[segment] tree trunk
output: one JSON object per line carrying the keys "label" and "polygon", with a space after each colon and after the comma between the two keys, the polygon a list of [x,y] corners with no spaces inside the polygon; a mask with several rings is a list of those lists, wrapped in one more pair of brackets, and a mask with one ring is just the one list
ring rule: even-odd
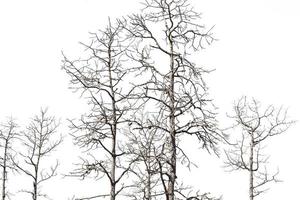
{"label": "tree trunk", "polygon": [[7,160],[7,152],[8,144],[8,140],[6,140],[4,150],[3,164],[2,185],[2,200],[5,200],[6,196],[6,188],[7,172],[7,168],[6,164]]}
{"label": "tree trunk", "polygon": [[147,158],[146,163],[147,163],[146,168],[147,166],[147,176],[146,191],[146,200],[151,200],[151,175],[152,177],[151,170],[151,159],[150,161],[151,157],[151,144],[150,142],[150,146],[147,153],[148,154],[146,158]]}
{"label": "tree trunk", "polygon": [[254,150],[253,152],[254,148],[254,139],[252,133],[251,135],[250,150],[249,167],[250,171],[248,172],[250,172],[249,187],[249,199],[252,200],[254,199],[254,191],[253,178],[254,180],[253,175],[254,171],[253,170],[253,158]]}
{"label": "tree trunk", "polygon": [[33,200],[37,200],[38,192],[38,173],[39,169],[38,171],[39,164],[39,160],[40,158],[38,157],[37,163],[34,165],[35,171],[33,183],[33,191],[32,196]]}
{"label": "tree trunk", "polygon": [[147,179],[146,192],[146,200],[151,200],[151,177],[149,172],[148,175]]}
{"label": "tree trunk", "polygon": [[37,182],[36,179],[33,183],[33,195],[32,193],[33,200],[37,200]]}
{"label": "tree trunk", "polygon": [[175,118],[175,107],[174,86],[175,83],[174,78],[174,62],[173,43],[171,35],[169,36],[170,48],[170,54],[171,52],[170,59],[170,84],[169,89],[170,103],[171,110],[170,111],[170,137],[171,141],[170,142],[171,153],[171,157],[170,164],[171,162],[170,173],[170,179],[168,185],[168,200],[174,200],[175,198],[175,192],[176,170],[176,147]]}
{"label": "tree trunk", "polygon": [[111,154],[112,158],[111,171],[111,187],[110,198],[111,200],[115,200],[116,198],[116,177],[115,179],[116,173],[116,150],[117,130],[117,116],[115,96],[115,92],[113,86],[113,80],[111,68],[112,67],[111,46],[109,46],[108,51],[108,61],[109,75],[110,87],[112,99],[112,106],[113,116],[112,135],[112,145]]}
{"label": "tree trunk", "polygon": [[111,195],[110,199],[113,200],[115,200],[116,196],[116,183],[115,179],[116,163],[116,149],[115,151],[116,143],[116,134],[115,130],[116,125],[112,126],[114,127],[112,142],[112,156],[111,173],[111,186],[110,197]]}
{"label": "tree trunk", "polygon": [[111,198],[110,198],[111,200],[115,200],[116,196],[116,187],[115,176],[116,160],[116,154],[115,150],[116,142],[115,138],[113,138],[112,143],[113,147],[112,148],[112,164],[111,168],[112,166],[111,173],[111,189],[110,194]]}

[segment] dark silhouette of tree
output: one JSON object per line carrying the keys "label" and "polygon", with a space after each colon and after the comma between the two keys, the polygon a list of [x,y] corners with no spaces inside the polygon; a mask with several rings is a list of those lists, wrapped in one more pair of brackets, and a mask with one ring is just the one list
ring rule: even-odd
{"label": "dark silhouette of tree", "polygon": [[270,182],[278,182],[277,176],[278,172],[270,174],[267,169],[268,156],[263,154],[263,149],[265,145],[272,137],[286,132],[290,125],[295,122],[287,119],[287,110],[283,110],[282,108],[276,109],[274,106],[270,105],[265,108],[262,108],[260,103],[254,99],[248,101],[246,97],[242,97],[234,106],[234,114],[230,117],[235,121],[234,128],[237,128],[241,135],[241,139],[236,142],[236,144],[233,144],[231,149],[226,151],[227,160],[226,163],[226,167],[232,170],[244,170],[249,172],[249,199],[252,200],[259,195],[267,190],[266,184]]}
{"label": "dark silhouette of tree", "polygon": [[83,159],[77,170],[73,171],[72,175],[84,178],[89,175],[95,174],[96,178],[104,176],[108,179],[110,187],[110,194],[101,194],[86,198],[80,199],[90,199],[102,197],[110,197],[111,200],[115,200],[116,198],[127,186],[122,183],[122,179],[128,172],[133,162],[128,162],[123,158],[127,153],[121,147],[121,141],[126,139],[124,136],[124,126],[127,126],[128,121],[126,120],[128,113],[134,105],[128,100],[132,93],[134,88],[130,88],[126,81],[128,75],[128,71],[123,65],[123,60],[127,46],[123,40],[123,23],[118,22],[112,26],[110,21],[105,30],[101,30],[97,33],[91,33],[91,44],[82,44],[88,51],[87,59],[82,59],[71,61],[65,56],[63,62],[63,68],[71,79],[71,88],[79,92],[88,99],[88,103],[91,107],[90,112],[83,115],[79,121],[71,120],[71,127],[74,131],[75,144],[86,150],[87,154]]}
{"label": "dark silhouette of tree", "polygon": [[135,70],[144,82],[136,84],[139,89],[136,88],[136,93],[139,93],[139,99],[142,99],[155,117],[150,118],[141,125],[137,119],[134,125],[146,130],[155,129],[164,135],[164,139],[163,152],[159,152],[159,171],[161,178],[161,184],[164,189],[165,198],[168,200],[175,200],[176,189],[177,167],[177,160],[182,159],[189,164],[188,157],[180,146],[180,137],[195,136],[199,141],[202,147],[216,152],[216,147],[218,140],[222,137],[217,130],[217,124],[215,110],[211,99],[208,98],[207,87],[202,75],[209,73],[209,71],[199,67],[190,59],[192,54],[215,41],[210,30],[199,24],[200,14],[194,11],[186,0],[145,0],[144,5],[143,14],[137,14],[129,16],[128,22],[130,26],[124,26],[128,33],[128,37],[135,39],[136,43],[128,54],[132,61],[139,63]]}
{"label": "dark silhouette of tree", "polygon": [[1,141],[0,146],[3,150],[3,154],[0,158],[1,162],[0,161],[0,165],[2,169],[2,194],[1,199],[4,200],[9,196],[9,193],[7,189],[8,174],[8,170],[9,171],[15,170],[13,163],[11,161],[12,154],[14,153],[14,149],[12,145],[14,141],[18,136],[18,134],[16,130],[18,126],[15,121],[11,118],[6,122],[1,124],[0,127],[0,139]]}
{"label": "dark silhouette of tree", "polygon": [[[146,130],[138,126],[130,125],[130,130],[128,135],[129,141],[127,145],[130,153],[135,160],[135,164],[130,171],[132,175],[131,177],[133,181],[132,185],[134,185],[133,190],[127,195],[130,199],[139,200],[152,200],[161,199],[165,192],[161,190],[161,185],[159,169],[159,162],[162,150],[164,143],[164,136],[154,128]],[[145,123],[145,120],[149,119],[149,113],[144,110],[140,110],[142,111],[135,113],[136,118],[134,122],[141,125]]]}
{"label": "dark silhouette of tree", "polygon": [[40,188],[41,184],[47,181],[56,175],[57,169],[59,164],[57,160],[55,165],[49,165],[47,162],[47,167],[44,167],[43,163],[44,163],[50,154],[61,144],[62,140],[62,136],[56,134],[59,124],[56,119],[52,116],[48,116],[47,109],[41,109],[40,113],[33,118],[27,128],[22,134],[21,141],[22,139],[22,144],[26,149],[13,157],[13,162],[16,167],[16,169],[23,173],[31,179],[32,179],[32,190],[24,189],[21,191],[30,194],[33,200],[36,200],[42,197],[48,198],[48,195],[41,192]]}

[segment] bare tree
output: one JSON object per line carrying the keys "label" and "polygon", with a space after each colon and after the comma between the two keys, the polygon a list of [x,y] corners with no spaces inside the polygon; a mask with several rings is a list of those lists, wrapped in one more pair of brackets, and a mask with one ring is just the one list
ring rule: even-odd
{"label": "bare tree", "polygon": [[1,162],[0,165],[2,169],[2,198],[0,199],[4,200],[9,196],[8,193],[7,187],[8,175],[8,171],[10,170],[14,170],[14,167],[12,161],[11,163],[11,158],[14,150],[12,147],[13,140],[17,138],[18,134],[16,131],[16,129],[18,126],[15,121],[11,118],[6,122],[2,124],[1,123],[0,134],[0,138],[1,142],[0,146],[3,150],[3,154],[0,158]]}
{"label": "bare tree", "polygon": [[116,198],[127,186],[121,183],[123,178],[130,169],[133,162],[128,162],[122,157],[126,156],[126,152],[121,147],[120,141],[125,140],[123,127],[129,122],[125,119],[133,106],[128,99],[132,94],[133,90],[125,80],[128,76],[128,71],[123,65],[123,60],[127,46],[122,38],[123,31],[120,20],[113,26],[110,21],[105,30],[101,30],[97,33],[91,33],[91,44],[82,44],[88,51],[87,59],[82,59],[71,61],[65,56],[63,62],[63,68],[71,78],[71,88],[79,92],[88,99],[88,103],[91,107],[90,112],[82,116],[79,121],[71,120],[71,127],[74,131],[75,143],[86,150],[88,156],[82,158],[82,162],[77,170],[72,173],[72,175],[84,178],[89,175],[95,174],[96,178],[104,176],[108,179],[110,187],[110,193],[97,195],[87,198],[81,199],[90,199],[102,197],[110,197],[111,200],[115,200]]}
{"label": "bare tree", "polygon": [[242,97],[234,106],[234,113],[231,117],[235,122],[233,127],[237,128],[241,135],[241,139],[234,144],[232,149],[226,151],[227,160],[225,166],[232,170],[244,170],[249,172],[249,199],[252,200],[259,195],[267,190],[266,184],[270,182],[277,182],[278,180],[276,177],[278,173],[270,174],[267,169],[267,165],[268,157],[262,153],[265,143],[273,136],[275,136],[285,132],[293,122],[287,119],[287,110],[283,110],[282,108],[277,109],[272,105],[262,108],[259,102],[254,99],[252,101],[248,101],[246,97]]}
{"label": "bare tree", "polygon": [[[161,190],[161,185],[159,169],[159,162],[164,143],[164,136],[157,129],[153,128],[147,130],[142,128],[139,126],[130,125],[130,130],[128,135],[129,141],[127,145],[128,147],[128,151],[132,155],[131,157],[135,159],[135,164],[130,171],[133,176],[130,177],[133,179],[134,190],[130,192],[127,196],[135,200],[152,200],[161,199],[162,196],[164,196],[164,191]],[[145,123],[145,120],[149,119],[149,113],[143,110],[140,112],[136,113],[137,117],[136,117],[134,122],[141,125]]]}
{"label": "bare tree", "polygon": [[40,191],[40,186],[43,182],[47,181],[56,175],[56,173],[58,166],[58,161],[52,166],[47,163],[47,168],[43,168],[43,163],[48,156],[55,150],[62,141],[62,136],[57,136],[56,134],[59,124],[56,119],[52,116],[48,116],[47,109],[41,109],[39,115],[34,116],[26,130],[22,133],[23,137],[22,140],[22,144],[27,150],[20,152],[19,151],[17,156],[14,156],[13,160],[14,164],[18,170],[22,172],[27,176],[32,179],[32,189],[25,189],[21,191],[30,194],[33,200],[39,199],[39,197],[43,197],[47,198],[49,196]]}
{"label": "bare tree", "polygon": [[207,87],[202,76],[210,71],[199,67],[190,60],[189,56],[199,50],[212,43],[214,39],[210,30],[199,24],[200,14],[196,13],[186,0],[145,0],[144,5],[143,14],[137,14],[130,16],[128,20],[130,26],[124,26],[127,31],[130,38],[134,38],[137,42],[133,49],[128,55],[131,59],[140,64],[136,68],[138,75],[142,76],[143,83],[139,83],[139,98],[144,100],[155,117],[147,120],[142,124],[136,123],[139,128],[147,130],[156,129],[164,135],[165,144],[163,150],[160,155],[160,170],[162,185],[164,189],[165,196],[167,200],[174,200],[176,191],[177,165],[177,161],[181,158],[189,163],[188,157],[180,146],[180,142],[179,137],[190,136],[194,136],[198,139],[202,146],[208,150],[216,151],[216,145],[221,136],[218,132],[213,105],[207,94]]}
{"label": "bare tree", "polygon": [[[141,128],[142,124],[145,124],[145,120],[149,120],[151,118],[150,113],[146,112],[137,117],[135,123],[141,124],[138,126],[131,125],[132,129],[130,132],[129,141],[128,145],[130,146],[129,153],[134,154],[133,158],[135,158],[135,164],[131,171],[134,176],[132,176],[134,188],[127,196],[134,200],[154,200],[167,199],[166,188],[167,187],[164,183],[164,177],[167,176],[163,166],[166,165],[166,159],[165,150],[166,146],[163,134],[155,128],[147,129]],[[176,199],[181,200],[216,200],[220,198],[211,197],[209,193],[202,194],[198,191],[194,193],[194,188],[190,186],[186,186],[182,183],[175,186],[175,191],[177,195]],[[188,164],[188,168],[191,163],[186,155],[179,154],[181,162]]]}

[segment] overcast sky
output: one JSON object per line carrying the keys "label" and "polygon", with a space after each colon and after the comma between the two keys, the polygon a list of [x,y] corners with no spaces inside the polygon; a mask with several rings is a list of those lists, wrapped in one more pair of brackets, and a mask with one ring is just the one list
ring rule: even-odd
{"label": "overcast sky", "polygon": [[[22,123],[38,111],[41,106],[48,106],[51,112],[62,119],[76,117],[85,110],[84,101],[79,100],[79,94],[73,94],[68,88],[68,77],[61,69],[61,50],[72,57],[79,57],[82,50],[78,42],[89,41],[89,33],[105,26],[108,16],[116,17],[140,11],[139,0],[6,0],[0,0],[0,119],[12,115]],[[291,118],[298,120],[300,116],[300,97],[299,93],[300,79],[300,55],[300,2],[296,0],[254,0],[250,1],[240,0],[191,0],[197,11],[203,13],[203,22],[209,26],[215,25],[214,32],[218,41],[198,55],[198,62],[207,67],[217,69],[207,78],[211,94],[219,108],[220,116],[224,116],[225,112],[230,111],[233,101],[243,95],[257,98],[264,104],[284,105],[289,108]],[[298,131],[300,126],[296,125],[285,134],[274,139],[267,150],[271,155],[271,161],[274,168],[280,167],[280,178],[284,181],[272,187],[262,199],[296,199],[298,195],[298,188],[300,176],[299,145],[300,137]],[[233,172],[228,174],[220,167],[221,161],[205,154],[192,150],[193,155],[197,161],[201,162],[198,169],[194,169],[192,173],[185,172],[187,182],[195,183],[202,191],[223,194],[225,200],[241,200],[247,198],[247,174]],[[57,179],[55,183],[48,183],[52,189],[50,194],[55,200],[64,199],[72,195],[76,188],[83,188],[68,180],[61,181]],[[70,164],[75,156],[70,149],[71,145],[67,144],[60,153],[60,157]],[[66,164],[62,169],[66,171],[70,165]],[[67,128],[62,129],[67,135]]]}

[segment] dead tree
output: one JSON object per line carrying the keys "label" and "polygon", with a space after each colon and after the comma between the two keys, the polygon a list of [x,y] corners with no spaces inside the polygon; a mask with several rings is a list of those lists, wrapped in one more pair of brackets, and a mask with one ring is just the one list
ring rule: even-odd
{"label": "dead tree", "polygon": [[217,142],[220,136],[217,130],[217,123],[215,118],[214,107],[207,94],[207,87],[202,76],[210,71],[199,67],[192,61],[189,56],[199,50],[212,43],[214,39],[210,30],[199,24],[200,14],[194,11],[186,0],[145,0],[144,5],[143,14],[137,14],[130,16],[128,20],[129,26],[124,26],[128,33],[128,37],[136,39],[136,47],[127,55],[133,60],[140,64],[136,69],[139,75],[143,76],[144,83],[139,83],[140,93],[140,99],[143,99],[155,115],[155,117],[147,120],[144,124],[140,124],[140,128],[148,130],[154,128],[163,133],[165,142],[163,156],[165,161],[161,162],[162,166],[160,171],[166,199],[171,200],[175,200],[175,188],[177,175],[177,163],[180,153],[187,162],[188,158],[180,147],[178,138],[184,135],[195,136],[204,148],[215,151]]}
{"label": "dead tree", "polygon": [[127,155],[121,148],[120,141],[125,140],[123,128],[129,122],[125,119],[133,106],[128,99],[132,94],[132,90],[126,81],[128,73],[123,64],[124,57],[127,46],[123,40],[123,31],[120,21],[113,25],[109,22],[107,28],[91,35],[91,44],[82,44],[86,49],[88,53],[87,58],[71,61],[65,56],[63,62],[63,68],[71,79],[71,88],[79,92],[88,99],[88,104],[92,107],[89,113],[83,115],[79,121],[71,120],[71,127],[74,131],[75,144],[85,149],[90,158],[83,158],[79,168],[72,173],[72,175],[84,178],[89,175],[94,175],[100,177],[105,176],[109,182],[110,188],[110,193],[97,195],[93,197],[82,199],[89,199],[101,197],[110,197],[111,200],[115,200],[117,197],[127,186],[121,183],[123,178],[130,169],[132,162],[125,162],[122,158]]}
{"label": "dead tree", "polygon": [[127,196],[134,200],[154,200],[161,199],[164,195],[164,191],[161,190],[161,185],[158,160],[160,159],[161,154],[164,143],[164,137],[157,129],[153,128],[147,130],[134,125],[134,123],[141,125],[145,123],[150,117],[149,111],[141,110],[141,112],[135,113],[135,116],[133,122],[130,122],[130,128],[128,136],[129,140],[127,145],[128,147],[128,151],[131,155],[131,157],[135,159],[135,163],[133,167],[130,171],[132,176],[131,177],[134,187]]}
{"label": "dead tree", "polygon": [[[147,122],[144,121],[156,116],[151,116],[151,112],[143,112],[140,116],[136,116],[134,123],[138,123],[140,126],[131,125],[130,137],[128,145],[130,146],[128,152],[134,155],[131,157],[135,158],[135,164],[131,171],[134,187],[127,196],[129,199],[136,200],[157,200],[166,199],[166,185],[164,185],[164,177],[166,174],[164,167],[167,164],[165,152],[166,145],[164,140],[165,138],[163,134],[155,128],[145,129],[140,127]],[[193,192],[194,188],[183,184],[177,184],[175,188],[177,195],[176,199],[181,200],[215,200],[220,199],[211,197],[209,193],[202,194],[199,192]],[[181,154],[179,154],[181,161],[189,163],[188,157]]]}
{"label": "dead tree", "polygon": [[9,196],[8,193],[7,187],[8,175],[8,171],[14,170],[14,167],[11,161],[12,154],[14,153],[14,150],[12,146],[14,140],[17,138],[18,134],[16,130],[18,126],[15,121],[11,118],[5,123],[1,124],[0,133],[0,139],[1,141],[0,146],[3,150],[3,154],[0,158],[1,162],[0,165],[2,169],[2,198],[0,199],[4,200]]}
{"label": "dead tree", "polygon": [[[57,170],[58,166],[58,161],[53,165],[48,165],[50,164],[45,162],[49,155],[55,151],[57,147],[61,144],[62,140],[62,136],[57,136],[56,132],[59,125],[58,121],[52,116],[48,116],[47,109],[41,109],[40,113],[33,118],[27,128],[22,134],[21,141],[22,139],[22,145],[27,149],[19,153],[12,159],[17,170],[23,173],[27,176],[32,180],[32,189],[24,189],[21,191],[31,195],[32,200],[36,200],[42,197],[46,198],[49,196],[40,191],[40,186],[46,181],[47,181],[56,175]],[[44,167],[45,163],[49,167]]]}
{"label": "dead tree", "polygon": [[164,194],[159,190],[160,183],[158,169],[158,164],[156,160],[158,155],[154,154],[158,151],[158,146],[159,141],[155,141],[152,135],[148,133],[142,132],[141,133],[140,137],[132,137],[132,145],[130,153],[135,155],[136,160],[135,165],[132,169],[130,173],[135,175],[131,176],[134,181],[133,185],[135,186],[133,189],[128,196],[135,200],[141,199],[142,200],[155,200]]}
{"label": "dead tree", "polygon": [[236,144],[232,145],[232,149],[226,151],[227,160],[225,166],[232,170],[244,170],[249,172],[249,199],[252,200],[259,195],[267,190],[266,184],[270,182],[277,182],[278,180],[276,177],[278,172],[271,175],[267,169],[268,156],[264,155],[262,151],[265,145],[271,137],[284,133],[290,126],[294,122],[287,119],[287,110],[283,110],[282,108],[277,109],[271,105],[265,108],[262,108],[259,102],[254,99],[252,101],[248,101],[246,97],[242,97],[234,106],[234,114],[230,117],[235,121],[234,128],[237,128],[241,135],[241,139],[236,142]]}

